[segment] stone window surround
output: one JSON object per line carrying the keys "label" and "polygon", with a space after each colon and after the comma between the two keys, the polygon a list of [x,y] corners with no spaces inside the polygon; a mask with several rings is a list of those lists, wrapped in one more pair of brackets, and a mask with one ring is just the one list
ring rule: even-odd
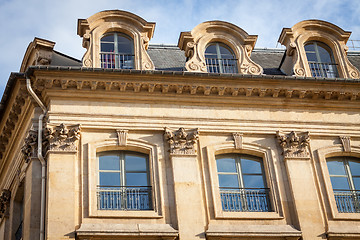
{"label": "stone window surround", "polygon": [[[208,146],[206,148],[209,167],[212,196],[214,204],[215,218],[220,219],[283,219],[283,211],[280,196],[278,182],[275,175],[275,171],[271,155],[271,149],[254,144],[243,143],[241,149],[236,149],[233,142],[226,142]],[[264,172],[267,185],[270,190],[270,201],[273,212],[227,212],[223,211],[220,197],[218,176],[216,162],[216,155],[226,153],[235,153],[251,155],[259,157],[263,159],[264,167]]]}
{"label": "stone window surround", "polygon": [[83,38],[83,47],[87,49],[87,50],[83,57],[83,66],[86,67],[100,68],[100,39],[106,34],[112,32],[119,32],[127,35],[133,39],[134,47],[134,53],[135,57],[134,62],[134,69],[141,70],[154,70],[155,67],[147,52],[148,44],[154,33],[155,23],[146,21],[137,15],[125,11],[114,10],[98,12],[87,19],[78,19],[78,35]]}
{"label": "stone window surround", "polygon": [[338,144],[338,145],[321,148],[316,151],[320,164],[323,179],[322,179],[325,186],[326,193],[328,203],[330,207],[331,213],[332,218],[336,220],[360,220],[360,213],[339,213],[337,207],[330,179],[330,177],[327,165],[327,158],[332,157],[344,156],[355,157],[360,158],[360,147],[356,146],[351,146],[351,152],[345,152],[342,145]]}
{"label": "stone window surround", "polygon": [[283,62],[280,67],[287,75],[292,75],[305,77],[313,77],[308,63],[304,46],[309,42],[314,41],[321,42],[328,46],[331,50],[337,67],[338,73],[340,78],[348,78],[357,79],[360,75],[359,70],[354,67],[347,58],[347,53],[348,49],[346,43],[350,36],[351,32],[348,32],[331,23],[320,20],[305,20],[296,24],[291,28],[283,28],[280,36],[278,42],[286,47],[286,55]]}
{"label": "stone window surround", "polygon": [[[131,218],[162,218],[163,216],[162,194],[159,182],[160,182],[158,160],[158,146],[142,140],[132,139],[127,138],[126,145],[119,145],[118,139],[110,139],[97,142],[88,143],[88,195],[89,217],[108,217]],[[99,170],[97,153],[104,151],[133,151],[148,154],[149,158],[149,164],[150,182],[152,187],[153,197],[153,210],[133,210],[135,211],[127,210],[98,210],[97,205],[96,191],[97,191],[96,187],[98,184],[98,168]]]}
{"label": "stone window surround", "polygon": [[261,66],[253,62],[250,58],[251,53],[254,48],[257,39],[257,35],[249,35],[242,29],[230,23],[222,21],[207,21],[209,22],[204,22],[198,25],[190,32],[181,32],[178,43],[180,49],[185,51],[185,55],[188,59],[185,65],[186,70],[192,72],[207,72],[205,60],[205,50],[210,43],[219,42],[224,44],[231,48],[237,60],[238,69],[238,73],[243,74],[248,74],[259,75],[263,73],[263,70]]}

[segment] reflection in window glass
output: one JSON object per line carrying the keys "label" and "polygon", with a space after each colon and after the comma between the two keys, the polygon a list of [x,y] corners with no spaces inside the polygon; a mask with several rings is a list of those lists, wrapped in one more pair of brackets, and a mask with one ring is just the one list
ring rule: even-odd
{"label": "reflection in window glass", "polygon": [[238,72],[237,67],[237,60],[234,53],[233,52],[228,46],[222,43],[216,42],[207,46],[205,53],[205,58],[207,69],[208,72],[213,73],[236,73]]}
{"label": "reflection in window glass", "polygon": [[323,77],[334,78],[338,77],[337,65],[334,60],[330,47],[323,43],[314,41],[313,42],[309,42],[304,46],[308,63],[313,77]]}
{"label": "reflection in window glass", "polygon": [[98,201],[98,208],[102,210],[148,210],[152,209],[152,192],[150,184],[150,179],[148,161],[148,156],[145,154],[127,151],[110,151],[106,152],[98,153],[99,169],[99,183],[97,195]]}
{"label": "reflection in window glass", "polygon": [[360,159],[352,157],[332,157],[327,159],[327,165],[329,172],[331,182],[334,193],[335,199],[337,206],[339,212],[350,213],[360,213]]}
{"label": "reflection in window glass", "polygon": [[224,211],[245,211],[264,212],[271,211],[271,208],[269,198],[269,190],[266,185],[262,159],[257,157],[241,154],[221,154],[216,157],[216,161],[222,206]]}

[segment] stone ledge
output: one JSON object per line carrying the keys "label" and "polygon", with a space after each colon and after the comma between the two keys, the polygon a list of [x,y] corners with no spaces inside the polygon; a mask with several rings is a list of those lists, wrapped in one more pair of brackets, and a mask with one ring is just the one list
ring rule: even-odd
{"label": "stone ledge", "polygon": [[135,237],[138,236],[143,236],[166,237],[178,237],[178,231],[173,228],[168,224],[82,224],[78,230],[76,230],[77,237],[100,236],[112,236],[110,237],[119,236],[129,237],[133,236]]}
{"label": "stone ledge", "polygon": [[266,237],[294,237],[294,239],[300,238],[302,234],[301,231],[297,230],[292,226],[288,225],[213,225],[209,225],[209,229],[205,232],[207,237]]}
{"label": "stone ledge", "polygon": [[330,226],[328,232],[327,230],[327,235],[329,238],[330,239],[360,239],[360,227],[359,225],[357,226]]}

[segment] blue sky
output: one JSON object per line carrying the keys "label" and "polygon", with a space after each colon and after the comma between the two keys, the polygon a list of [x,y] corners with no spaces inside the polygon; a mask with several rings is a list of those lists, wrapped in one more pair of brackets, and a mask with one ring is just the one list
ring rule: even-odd
{"label": "blue sky", "polygon": [[177,44],[180,32],[189,31],[202,22],[210,20],[219,20],[231,22],[251,34],[259,36],[255,47],[265,47],[270,48],[281,47],[276,43],[283,27],[291,27],[299,21],[310,19],[319,19],[328,21],[348,31],[352,31],[351,39],[360,40],[360,2],[356,0],[234,0],[100,0],[14,0],[0,0],[0,25],[2,33],[0,39],[0,95],[1,97],[11,72],[18,72],[26,49],[35,36],[56,42],[54,49],[70,56],[81,59],[86,49],[82,48],[80,37],[76,35],[77,18],[87,18],[95,13],[103,10],[118,9],[129,11],[138,15],[150,22],[156,22],[154,38],[149,43]]}

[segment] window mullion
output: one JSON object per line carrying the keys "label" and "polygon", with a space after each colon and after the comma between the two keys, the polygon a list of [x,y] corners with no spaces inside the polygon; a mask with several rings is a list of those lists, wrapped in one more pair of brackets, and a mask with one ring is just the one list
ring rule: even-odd
{"label": "window mullion", "polygon": [[120,55],[119,57],[118,42],[118,34],[116,33],[114,33],[114,46],[115,62],[115,68],[119,68],[120,67],[119,65],[119,61]]}
{"label": "window mullion", "polygon": [[350,169],[349,163],[347,159],[344,160],[345,169],[347,176],[349,184],[351,190],[355,190],[355,186],[353,181],[352,176]]}
{"label": "window mullion", "polygon": [[243,175],[242,177],[241,166],[241,159],[238,155],[235,160],[237,173],[239,185],[240,188],[244,188]]}
{"label": "window mullion", "polygon": [[220,50],[220,46],[219,43],[216,43],[216,51],[218,62],[219,69],[219,73],[223,73],[224,71],[223,72],[222,62],[222,58]]}

